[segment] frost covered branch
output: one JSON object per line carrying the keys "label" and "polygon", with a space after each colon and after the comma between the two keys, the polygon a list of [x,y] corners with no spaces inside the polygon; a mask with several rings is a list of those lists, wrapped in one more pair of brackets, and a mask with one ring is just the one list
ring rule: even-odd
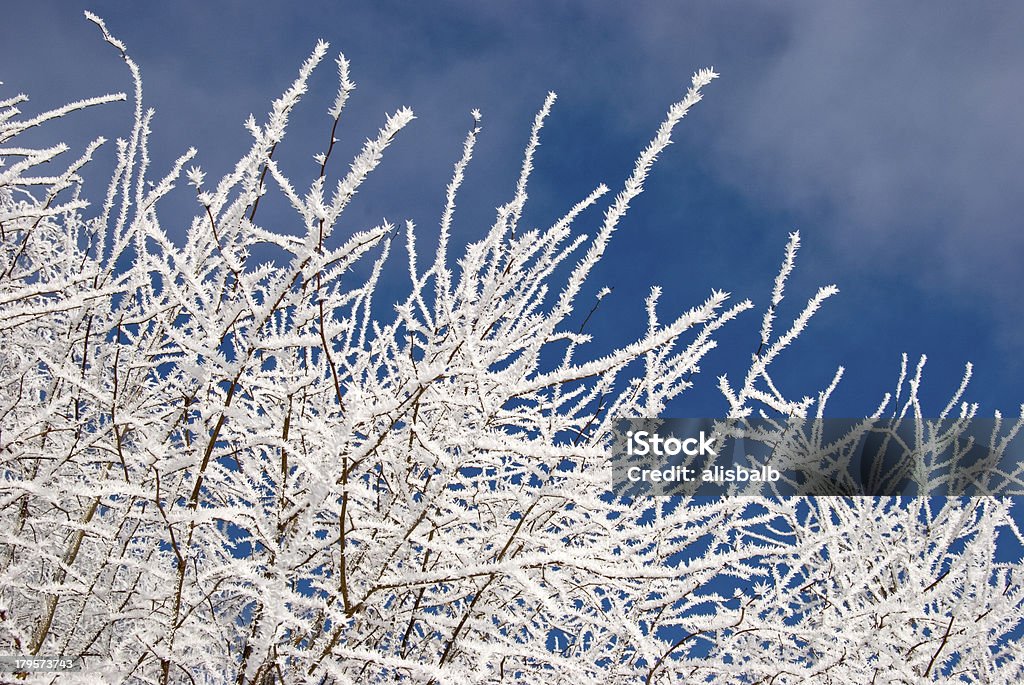
{"label": "frost covered branch", "polygon": [[[482,128],[477,111],[447,187],[436,252],[421,271],[414,224],[403,222],[410,289],[384,318],[373,305],[397,231],[389,221],[348,234],[337,232],[340,217],[414,114],[405,108],[388,116],[338,180],[329,163],[343,109],[354,88],[346,58],[337,56],[338,89],[327,118],[328,142],[310,179],[291,180],[274,159],[293,112],[330,47],[321,41],[262,123],[246,123],[254,142],[232,171],[210,188],[190,149],[154,184],[148,184],[150,111],[143,109],[140,70],[100,20],[89,15],[128,64],[134,84],[134,119],[101,204],[87,204],[80,174],[101,140],[59,173],[33,174],[68,151],[62,144],[38,149],[12,144],[23,131],[122,96],[104,96],[19,121],[23,95],[0,101],[0,257],[0,651],[84,657],[88,670],[60,682],[417,683],[920,682],[968,675],[998,683],[1020,679],[1021,564],[995,558],[997,536],[1020,538],[1007,501],[845,498],[618,501],[608,493],[611,434],[620,417],[655,416],[702,377],[700,365],[728,324],[756,305],[711,288],[702,304],[660,320],[656,288],[647,301],[648,327],[631,343],[600,357],[589,352],[586,322],[597,311],[585,285],[674,130],[716,75],[703,69],[668,113],[588,241],[574,229],[609,190],[603,183],[544,229],[520,227],[542,127],[556,99],[549,95],[533,123],[515,190],[488,230],[453,261],[456,201]],[[770,374],[771,364],[794,342],[835,287],[821,288],[779,336],[772,337],[800,238],[793,233],[765,312],[757,352],[738,389],[721,376],[728,417],[821,415],[842,374],[814,397],[786,398]],[[899,392],[876,409],[914,422],[921,446],[943,441],[947,430],[925,421],[918,399],[922,368],[910,378],[904,361]],[[183,175],[196,194],[196,216],[183,228],[160,205]],[[275,191],[291,207],[302,231],[257,222],[260,198]],[[971,418],[965,379],[941,419]],[[1001,419],[991,444],[1005,448],[1022,424]],[[252,264],[257,245],[272,245],[285,256],[273,264]],[[1001,482],[1021,482],[1014,472],[996,474]]]}

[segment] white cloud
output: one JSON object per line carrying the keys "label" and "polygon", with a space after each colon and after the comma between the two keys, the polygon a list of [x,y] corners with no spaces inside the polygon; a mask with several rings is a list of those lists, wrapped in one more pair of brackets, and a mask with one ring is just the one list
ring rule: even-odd
{"label": "white cloud", "polygon": [[929,5],[912,12],[905,6],[818,3],[789,7],[788,40],[765,56],[764,71],[745,91],[725,122],[719,146],[719,170],[758,199],[825,223],[838,251],[859,264],[891,268],[908,255],[926,256],[931,265],[917,276],[924,287],[964,290],[973,297],[992,296],[1007,304],[1006,287],[1024,278],[1024,242],[1020,218],[1024,212],[1019,176],[1024,159],[1022,66],[1024,62],[1024,6],[1007,4],[988,12],[973,5]]}

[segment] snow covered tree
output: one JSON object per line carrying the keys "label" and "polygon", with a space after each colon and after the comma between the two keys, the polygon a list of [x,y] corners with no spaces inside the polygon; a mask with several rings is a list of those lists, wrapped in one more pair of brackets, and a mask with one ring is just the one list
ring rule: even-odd
{"label": "snow covered tree", "polygon": [[[101,203],[87,203],[80,172],[103,141],[98,139],[60,173],[50,173],[68,147],[18,147],[19,134],[76,111],[126,97],[112,94],[19,120],[22,95],[0,101],[0,466],[0,653],[81,657],[84,671],[59,675],[59,682],[232,683],[339,683],[1016,682],[1024,678],[1018,636],[1024,599],[1020,561],[999,560],[996,538],[1022,543],[1006,498],[801,498],[617,499],[610,494],[611,444],[619,418],[660,415],[667,402],[693,386],[722,326],[755,306],[712,289],[705,301],[662,322],[656,289],[646,303],[649,325],[633,343],[604,356],[588,355],[586,282],[674,130],[716,74],[702,69],[663,121],[589,239],[573,231],[579,216],[610,192],[602,184],[544,230],[521,227],[534,152],[555,98],[550,94],[533,123],[518,184],[490,228],[453,260],[450,239],[458,192],[481,130],[477,111],[447,189],[437,248],[423,259],[410,221],[338,235],[338,219],[413,113],[394,111],[337,180],[331,179],[334,134],[353,87],[346,58],[337,56],[338,92],[329,113],[330,144],[300,192],[273,160],[290,117],[329,46],[320,42],[262,124],[248,121],[254,144],[229,175],[208,186],[191,149],[151,183],[148,144],[153,112],[142,107],[140,70],[99,19],[89,15],[128,64],[134,83],[134,123]],[[727,415],[820,416],[840,377],[813,398],[783,398],[768,369],[836,288],[822,288],[780,336],[774,330],[776,313],[800,243],[793,235],[763,319],[761,344],[739,389],[720,379]],[[371,304],[395,241],[405,247],[409,292],[383,319]],[[894,411],[928,434],[918,398],[922,364],[910,375],[905,358],[899,397],[885,397],[870,416]],[[158,208],[183,175],[195,190],[197,213],[185,230]],[[260,199],[272,191],[290,203],[301,231],[261,224]],[[975,416],[960,387],[941,418]],[[267,244],[286,256],[275,263],[253,263],[252,252]],[[1022,424],[1000,420],[992,441],[1012,439]],[[21,675],[50,683],[54,674]]]}

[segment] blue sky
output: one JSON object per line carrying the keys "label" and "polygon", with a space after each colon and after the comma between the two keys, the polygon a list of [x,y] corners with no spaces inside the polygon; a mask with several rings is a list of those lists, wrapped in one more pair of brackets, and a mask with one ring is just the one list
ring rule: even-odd
{"label": "blue sky", "polygon": [[[687,309],[716,287],[765,304],[789,231],[800,229],[804,246],[781,316],[794,316],[819,285],[834,282],[841,288],[776,371],[781,387],[797,396],[823,388],[840,362],[849,370],[833,401],[833,415],[868,412],[895,382],[901,353],[930,356],[924,394],[936,414],[957,384],[965,361],[976,364],[972,398],[987,416],[997,407],[1012,413],[1024,398],[1019,388],[1024,307],[1017,299],[1024,276],[1024,202],[1019,173],[1023,165],[1024,6],[1010,3],[873,5],[799,2],[532,2],[481,3],[451,2],[168,3],[56,2],[17,3],[5,8],[0,35],[0,93],[29,93],[28,112],[103,92],[131,90],[129,77],[117,55],[82,16],[83,8],[100,14],[142,67],[147,105],[157,108],[153,142],[155,176],[192,145],[210,178],[225,172],[248,146],[242,123],[251,112],[260,120],[320,37],[349,56],[358,88],[343,118],[337,159],[351,154],[398,106],[409,105],[417,115],[344,219],[351,229],[410,218],[428,235],[435,231],[448,179],[474,108],[482,110],[484,131],[459,202],[455,240],[475,240],[493,220],[493,208],[510,197],[533,115],[550,89],[560,94],[538,153],[525,222],[544,227],[601,181],[617,189],[664,114],[698,68],[712,65],[721,75],[685,122],[617,236],[592,287],[616,287],[590,326],[607,343],[624,342],[644,330],[643,298],[652,284],[663,285],[662,312]],[[322,149],[329,132],[326,110],[335,90],[333,67],[321,66],[279,157],[297,179],[314,172],[312,155]],[[706,360],[704,386],[720,373],[741,374],[756,344],[760,314],[749,314],[723,336],[722,348]],[[115,105],[62,122],[56,133],[78,147],[94,136],[126,135],[131,119],[128,105]],[[712,394],[696,394],[672,408],[680,415],[715,415],[725,408]],[[168,215],[193,209],[184,189],[167,205]],[[97,160],[97,182],[109,169],[112,147]]]}

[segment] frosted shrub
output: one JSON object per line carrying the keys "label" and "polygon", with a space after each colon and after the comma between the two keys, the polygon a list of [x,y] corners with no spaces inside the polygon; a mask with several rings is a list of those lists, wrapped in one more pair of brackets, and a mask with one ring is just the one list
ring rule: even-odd
{"label": "frosted shrub", "polygon": [[[617,500],[609,495],[610,442],[617,417],[654,416],[701,377],[699,364],[722,327],[755,305],[714,289],[689,311],[661,319],[656,289],[646,302],[649,324],[634,342],[605,356],[588,355],[589,336],[579,323],[595,304],[584,285],[679,122],[716,75],[699,70],[683,99],[673,105],[589,239],[573,230],[579,216],[610,193],[602,184],[546,229],[521,227],[534,152],[555,96],[550,94],[533,123],[519,181],[490,228],[455,258],[449,253],[456,198],[480,131],[477,111],[448,187],[435,253],[418,252],[414,225],[384,223],[347,235],[335,231],[340,215],[413,115],[407,108],[392,113],[338,179],[331,146],[317,157],[318,173],[298,184],[273,161],[288,121],[329,46],[320,42],[262,124],[249,119],[252,147],[220,182],[208,184],[190,149],[162,177],[152,177],[147,150],[152,112],[142,108],[139,69],[99,19],[89,15],[132,70],[135,118],[102,201],[87,204],[79,173],[102,140],[58,172],[68,147],[20,148],[16,138],[30,128],[125,96],[105,96],[20,120],[21,95],[0,102],[0,517],[0,653],[84,657],[84,671],[60,675],[60,682],[251,683],[551,683],[1016,681],[1022,676],[1016,636],[1023,611],[1020,564],[996,561],[997,536],[1020,538],[1005,499],[754,498]],[[839,379],[813,398],[786,399],[771,380],[769,368],[836,288],[822,288],[780,335],[775,314],[800,243],[793,235],[763,319],[761,347],[739,385],[719,379],[729,417],[819,415]],[[403,245],[410,287],[387,319],[371,314],[383,265]],[[186,230],[160,214],[161,201],[183,177],[195,193],[198,211]],[[258,204],[265,193],[279,193],[295,212],[301,233],[263,224]],[[890,408],[918,420],[920,372],[909,374],[904,361],[903,397],[885,398],[875,414]],[[337,57],[338,94],[328,114],[332,138],[353,87],[345,57]],[[274,264],[253,264],[252,251],[268,243],[288,256]],[[961,388],[946,413],[977,411],[960,402]]]}

